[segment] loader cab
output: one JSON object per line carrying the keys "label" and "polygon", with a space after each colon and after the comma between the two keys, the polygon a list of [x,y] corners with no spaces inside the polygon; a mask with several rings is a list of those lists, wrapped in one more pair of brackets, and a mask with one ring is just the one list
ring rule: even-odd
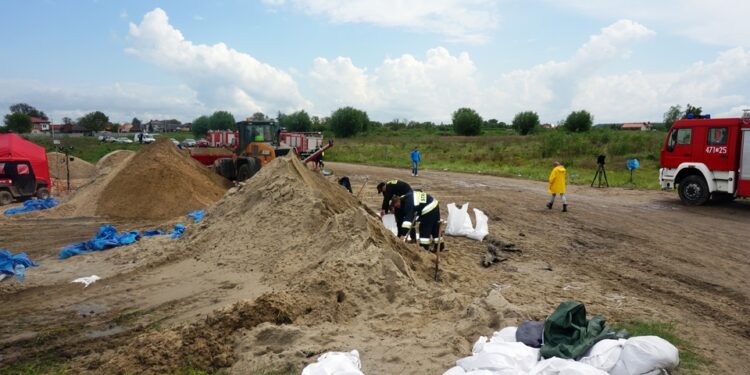
{"label": "loader cab", "polygon": [[273,120],[265,121],[243,121],[236,123],[239,135],[239,146],[237,151],[240,156],[252,157],[258,159],[263,167],[277,157],[285,155],[291,150],[286,147],[281,147],[279,142],[280,126]]}

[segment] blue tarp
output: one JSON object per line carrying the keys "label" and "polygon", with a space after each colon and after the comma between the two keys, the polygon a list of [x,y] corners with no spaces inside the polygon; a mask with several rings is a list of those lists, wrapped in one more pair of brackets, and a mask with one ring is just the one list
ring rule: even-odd
{"label": "blue tarp", "polygon": [[0,273],[12,276],[15,275],[15,267],[20,264],[26,268],[37,266],[39,265],[29,259],[27,253],[20,253],[13,255],[10,251],[6,250],[0,250]]}
{"label": "blue tarp", "polygon": [[20,213],[32,211],[48,209],[56,206],[60,203],[52,197],[44,199],[34,199],[25,201],[23,207],[16,208],[12,208],[4,211],[4,216],[9,216]]}
{"label": "blue tarp", "polygon": [[170,233],[170,238],[175,239],[179,238],[183,235],[186,228],[184,225],[180,224],[176,224],[174,228]]}
{"label": "blue tarp", "polygon": [[63,248],[59,256],[60,259],[66,259],[72,256],[82,254],[108,249],[115,247],[132,244],[140,239],[141,235],[139,231],[133,231],[122,233],[118,233],[115,227],[111,225],[106,225],[100,227],[95,237],[91,240],[67,246]]}
{"label": "blue tarp", "polygon": [[186,215],[194,219],[194,222],[200,222],[203,218],[205,215],[205,211],[203,210],[198,210],[190,212]]}
{"label": "blue tarp", "polygon": [[147,231],[144,231],[143,234],[144,237],[148,237],[167,234],[167,233],[161,230],[151,230]]}

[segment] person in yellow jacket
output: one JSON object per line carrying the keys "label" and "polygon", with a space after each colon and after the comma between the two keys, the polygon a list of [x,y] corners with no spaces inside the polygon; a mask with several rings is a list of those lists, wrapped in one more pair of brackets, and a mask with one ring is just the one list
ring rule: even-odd
{"label": "person in yellow jacket", "polygon": [[554,167],[549,176],[549,182],[548,191],[551,195],[551,198],[547,205],[547,209],[552,209],[556,195],[560,194],[563,205],[562,212],[567,212],[567,200],[565,195],[566,189],[566,169],[558,162],[554,162],[552,167]]}

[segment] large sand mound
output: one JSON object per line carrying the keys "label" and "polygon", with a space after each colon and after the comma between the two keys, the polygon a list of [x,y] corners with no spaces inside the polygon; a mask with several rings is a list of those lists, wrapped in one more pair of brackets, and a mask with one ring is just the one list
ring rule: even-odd
{"label": "large sand mound", "polygon": [[162,140],[152,145],[148,146],[131,158],[103,189],[99,197],[96,214],[101,216],[142,219],[168,219],[196,209],[202,209],[221,198],[229,185],[228,181],[209,170],[186,154],[181,152],[168,140]]}
{"label": "large sand mound", "polygon": [[86,217],[99,216],[113,218],[159,220],[177,217],[195,209],[203,209],[220,199],[224,194],[230,182],[209,170],[186,154],[177,150],[171,142],[167,140],[158,142],[146,147],[134,155],[129,152],[112,153],[101,161],[99,175],[56,208],[27,215],[27,217],[35,215],[46,217]]}
{"label": "large sand mound", "polygon": [[63,179],[67,179],[67,172],[66,167],[70,169],[70,179],[82,179],[93,178],[97,172],[97,168],[92,164],[86,161],[76,157],[70,156],[70,160],[67,167],[65,163],[65,154],[56,152],[47,153],[49,169],[49,173],[52,178]]}
{"label": "large sand mound", "polygon": [[[415,299],[430,301],[426,296],[431,276],[431,255],[407,247],[382,226],[375,214],[340,186],[308,170],[295,158],[276,159],[238,190],[232,192],[210,209],[205,222],[188,229],[187,241],[181,241],[170,251],[235,272],[263,273],[262,282],[274,290],[252,301],[242,302],[213,314],[209,318],[185,327],[142,335],[104,361],[97,359],[104,372],[169,373],[178,368],[184,358],[191,358],[192,363],[200,368],[215,369],[231,366],[239,360],[232,343],[239,331],[262,328],[265,323],[306,326],[314,336],[327,336],[316,329],[331,331],[330,325],[357,324],[353,319],[361,315],[366,320],[376,316],[394,316],[398,308],[415,309]],[[258,361],[278,359],[300,363],[308,360],[301,349],[288,343],[288,354],[264,358],[261,346],[250,357]],[[240,361],[243,365],[255,366],[259,363]]]}

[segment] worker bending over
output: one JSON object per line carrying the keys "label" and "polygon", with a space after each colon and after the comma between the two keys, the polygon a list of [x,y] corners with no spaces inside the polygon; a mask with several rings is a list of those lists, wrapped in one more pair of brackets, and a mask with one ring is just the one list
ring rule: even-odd
{"label": "worker bending over", "polygon": [[[402,196],[412,191],[411,186],[406,182],[396,179],[385,182],[380,182],[377,186],[378,193],[383,195],[383,198],[380,215],[381,217],[385,214],[389,213],[391,201],[394,196]],[[397,215],[397,221],[400,226],[398,219]]]}
{"label": "worker bending over", "polygon": [[393,197],[392,204],[397,214],[400,213],[403,217],[403,221],[398,230],[399,238],[404,239],[407,234],[419,220],[419,244],[428,251],[431,244],[435,243],[439,244],[439,251],[444,251],[444,245],[443,240],[440,236],[439,231],[440,212],[439,214],[439,202],[430,195],[426,193],[417,191],[417,192],[412,191],[401,197]]}

